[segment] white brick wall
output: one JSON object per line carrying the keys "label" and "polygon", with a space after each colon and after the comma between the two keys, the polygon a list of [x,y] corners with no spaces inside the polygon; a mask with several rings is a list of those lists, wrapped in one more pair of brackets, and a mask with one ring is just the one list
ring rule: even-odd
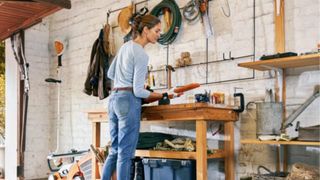
{"label": "white brick wall", "polygon": [[[44,23],[37,25],[26,31],[26,55],[31,65],[30,70],[31,86],[27,141],[27,160],[35,159],[26,167],[26,178],[45,177],[47,170],[45,163],[48,152],[55,150],[56,137],[57,89],[54,85],[45,84],[43,79],[56,76],[56,70],[57,62],[52,45],[54,39],[58,38],[66,40],[68,45],[63,56],[63,66],[61,70],[61,98],[60,151],[65,152],[72,148],[81,149],[88,149],[91,142],[91,126],[87,120],[86,109],[106,108],[107,100],[100,101],[96,98],[90,97],[82,93],[83,85],[86,75],[92,44],[97,37],[99,30],[106,21],[106,13],[108,9],[112,10],[127,6],[131,2],[128,0],[124,1],[72,0],[72,10],[62,10],[45,19]],[[230,50],[233,56],[240,56],[252,54],[253,50],[252,38],[253,30],[252,14],[253,10],[253,0],[230,1],[231,18],[225,17],[219,7],[225,2],[220,0],[210,2],[210,18],[215,35],[208,39],[209,61],[221,60],[224,52],[227,58]],[[246,102],[264,99],[265,88],[272,88],[274,83],[268,72],[255,72],[255,78],[252,79],[253,74],[252,70],[237,67],[238,63],[252,60],[252,58],[244,58],[236,60],[210,64],[208,82],[226,81],[232,79],[239,79],[250,78],[246,80],[209,84],[187,94],[203,92],[207,90],[225,92],[227,96],[232,95],[234,87],[242,87],[246,98]],[[319,40],[319,21],[318,0],[306,1],[293,0],[286,2],[286,47],[288,51],[302,52],[314,50]],[[174,43],[169,46],[169,61],[172,65],[182,51],[190,51],[194,63],[204,62],[206,42],[203,27],[200,22],[190,25],[183,21],[181,32]],[[256,0],[256,59],[265,54],[272,54],[274,50],[274,33],[273,0]],[[275,148],[271,146],[240,145],[237,140],[237,176],[247,175],[256,171],[256,167],[260,164],[265,165],[273,169],[275,164]],[[287,93],[288,103],[302,103],[310,94],[314,83],[308,84],[308,91],[299,91],[296,84],[302,71],[314,71],[319,72],[319,66],[300,70],[290,70],[287,83],[288,95]],[[191,82],[205,82],[205,66],[195,66],[186,68],[179,68],[173,75],[173,83],[179,85]],[[248,138],[255,138],[255,118],[254,109],[241,114],[241,120],[237,124],[237,137]],[[166,62],[166,48],[159,45],[150,45],[146,49],[150,57],[150,62],[155,69]],[[224,176],[219,170],[222,165],[215,161],[209,161],[208,180],[218,176],[222,180]],[[302,161],[306,162],[314,156],[309,155],[306,159],[300,154],[298,159],[291,158],[306,147],[300,147],[298,151],[293,146],[290,150],[291,157],[289,162]],[[170,128],[177,129],[177,133],[184,133],[189,131],[178,131],[185,128],[191,132],[195,129],[192,125],[185,125],[170,123]],[[110,15],[110,23],[115,26],[119,11]],[[102,133],[103,145],[107,140],[107,128],[104,123]],[[161,73],[157,73],[156,78],[156,83],[165,82]],[[147,3],[150,10],[159,2],[152,0]],[[161,128],[161,124],[151,127],[143,125],[143,132],[152,128]],[[186,96],[172,102],[176,103],[187,102]],[[184,6],[188,0],[178,0],[179,7]],[[296,91],[300,93],[300,100],[296,100],[295,95]],[[319,165],[319,160],[313,160],[312,164]],[[122,40],[115,36],[118,45]],[[162,128],[164,132],[173,130]],[[119,31],[119,28],[114,28],[115,33]],[[216,142],[209,144],[214,146]],[[265,154],[262,158],[261,153]]]}
{"label": "white brick wall", "polygon": [[32,27],[25,31],[25,52],[26,58],[29,64],[30,87],[29,98],[28,117],[26,131],[25,171],[25,177],[28,179],[43,177],[47,177],[48,167],[46,161],[46,157],[54,145],[55,135],[55,129],[52,128],[55,123],[52,118],[51,110],[55,107],[50,104],[50,96],[49,85],[44,80],[49,77],[49,62],[50,62],[48,50],[49,30],[49,26],[47,22],[42,22]]}

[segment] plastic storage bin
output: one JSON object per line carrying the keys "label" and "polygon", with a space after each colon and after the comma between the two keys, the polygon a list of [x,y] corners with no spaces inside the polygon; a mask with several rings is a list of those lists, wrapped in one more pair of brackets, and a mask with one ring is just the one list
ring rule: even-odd
{"label": "plastic storage bin", "polygon": [[144,166],[144,174],[145,180],[196,180],[196,170],[195,161],[193,160],[183,160],[163,159],[159,159],[143,158],[142,162]]}

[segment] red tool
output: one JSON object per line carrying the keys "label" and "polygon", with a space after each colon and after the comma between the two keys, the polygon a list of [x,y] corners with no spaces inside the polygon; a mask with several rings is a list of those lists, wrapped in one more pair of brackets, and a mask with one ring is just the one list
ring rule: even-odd
{"label": "red tool", "polygon": [[200,87],[200,84],[198,83],[192,83],[185,85],[174,89],[174,93],[182,93],[186,91],[187,91]]}

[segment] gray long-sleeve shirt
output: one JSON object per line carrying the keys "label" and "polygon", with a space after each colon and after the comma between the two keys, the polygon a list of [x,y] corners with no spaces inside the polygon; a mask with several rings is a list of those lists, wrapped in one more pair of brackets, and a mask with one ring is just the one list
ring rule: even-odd
{"label": "gray long-sleeve shirt", "polygon": [[118,88],[121,87],[133,87],[133,91],[135,96],[141,98],[146,98],[151,94],[144,87],[145,78],[147,74],[147,67],[149,59],[148,55],[146,53],[143,48],[140,44],[136,43],[131,40],[122,45],[116,56],[113,61],[108,71],[108,77],[114,81],[114,87]]}

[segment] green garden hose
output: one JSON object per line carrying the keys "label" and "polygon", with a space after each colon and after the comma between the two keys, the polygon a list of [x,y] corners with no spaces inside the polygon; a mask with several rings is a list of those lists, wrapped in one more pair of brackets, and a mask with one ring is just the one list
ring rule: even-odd
{"label": "green garden hose", "polygon": [[162,11],[164,8],[168,8],[170,11],[172,15],[172,23],[169,29],[166,33],[160,35],[160,37],[158,40],[159,43],[163,45],[167,45],[172,43],[174,41],[180,30],[181,24],[181,19],[182,19],[179,7],[178,6],[174,0],[164,0],[161,2],[156,6],[152,9],[151,14],[158,17],[161,15],[162,15]]}

